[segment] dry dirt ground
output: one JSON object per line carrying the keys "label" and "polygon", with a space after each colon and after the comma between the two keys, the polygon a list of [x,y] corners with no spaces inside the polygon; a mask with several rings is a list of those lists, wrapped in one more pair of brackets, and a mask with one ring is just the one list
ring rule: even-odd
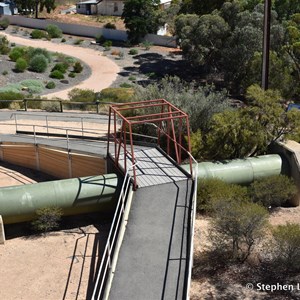
{"label": "dry dirt ground", "polygon": [[[7,300],[17,300],[22,299],[27,300],[90,299],[95,275],[95,269],[101,258],[101,254],[105,245],[110,223],[106,216],[98,214],[90,214],[76,217],[66,217],[62,222],[61,229],[45,235],[34,235],[28,223],[9,225],[5,226],[7,238],[5,245],[0,245],[0,262],[2,273],[0,284],[0,299]],[[51,176],[24,168],[11,165],[7,163],[0,163],[0,186],[7,186],[29,184],[42,181],[53,180]]]}

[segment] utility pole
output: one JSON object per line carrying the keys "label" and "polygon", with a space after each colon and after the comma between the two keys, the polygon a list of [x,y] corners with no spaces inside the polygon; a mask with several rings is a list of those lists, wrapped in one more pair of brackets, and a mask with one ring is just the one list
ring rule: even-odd
{"label": "utility pole", "polygon": [[271,8],[271,0],[265,0],[264,3],[264,19],[263,40],[263,49],[262,70],[262,81],[261,85],[263,90],[267,90],[268,89],[269,75],[269,62],[270,42],[270,28]]}

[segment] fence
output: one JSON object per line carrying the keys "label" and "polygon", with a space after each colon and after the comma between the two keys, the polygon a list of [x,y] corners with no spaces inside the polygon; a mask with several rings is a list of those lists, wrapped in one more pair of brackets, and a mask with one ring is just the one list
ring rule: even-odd
{"label": "fence", "polygon": [[[103,256],[101,262],[100,267],[97,274],[95,285],[92,297],[92,300],[98,300],[103,298],[104,294],[105,287],[105,283],[108,278],[109,274],[113,264],[113,260],[114,252],[118,238],[118,234],[124,222],[125,210],[127,210],[127,197],[130,189],[131,179],[129,173],[130,167],[126,173],[124,179],[114,216],[109,234]],[[136,164],[131,166],[134,167]]]}
{"label": "fence", "polygon": [[[10,24],[24,27],[42,29],[46,29],[47,25],[52,24],[56,25],[66,34],[95,38],[97,36],[102,35],[105,39],[121,41],[127,41],[127,35],[126,31],[110,29],[98,27],[67,23],[63,23],[51,20],[43,19],[35,19],[22,16],[6,16],[4,17],[10,20]],[[144,39],[156,45],[170,47],[177,47],[176,37],[161,36],[152,34],[147,34]]]}

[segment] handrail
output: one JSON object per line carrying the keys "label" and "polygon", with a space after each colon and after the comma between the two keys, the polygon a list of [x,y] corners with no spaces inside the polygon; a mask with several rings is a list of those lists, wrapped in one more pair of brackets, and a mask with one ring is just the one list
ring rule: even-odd
{"label": "handrail", "polygon": [[194,181],[194,188],[192,200],[191,214],[191,218],[190,243],[188,268],[188,279],[186,291],[186,295],[185,299],[189,300],[189,295],[191,283],[192,270],[193,266],[194,254],[193,256],[194,248],[194,234],[196,215],[197,194],[198,176],[198,163],[196,159],[194,158],[190,152],[187,152],[191,159],[194,161],[195,165],[193,169],[193,174],[191,174]]}
{"label": "handrail", "polygon": [[[115,212],[106,244],[98,272],[91,300],[99,300],[102,294],[106,277],[107,277],[109,269],[112,267],[112,260],[116,239],[120,228],[120,224],[121,218],[124,214],[126,206],[126,198],[131,181],[131,178],[129,173],[130,169],[134,168],[138,164],[137,162],[131,166],[126,172],[120,193]],[[99,281],[101,276],[101,282]]]}

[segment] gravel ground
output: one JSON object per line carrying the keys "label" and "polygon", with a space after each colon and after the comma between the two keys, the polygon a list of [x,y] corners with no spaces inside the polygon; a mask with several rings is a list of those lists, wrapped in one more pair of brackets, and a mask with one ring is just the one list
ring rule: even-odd
{"label": "gravel ground", "polygon": [[[78,47],[92,49],[100,52],[99,54],[108,58],[118,65],[120,69],[115,80],[110,87],[118,87],[125,83],[131,85],[135,83],[143,85],[153,82],[166,75],[176,75],[181,76],[183,67],[186,71],[186,64],[181,55],[178,49],[154,46],[151,46],[149,50],[142,46],[130,47],[125,47],[119,43],[115,43],[112,47],[106,49],[102,46],[95,44],[93,39],[64,35],[65,42],[63,44],[60,39],[51,39],[52,43],[71,45]],[[44,82],[51,80],[48,76],[49,72],[39,74],[33,72],[27,71],[23,73],[16,73],[12,71],[14,63],[9,60],[8,56],[2,56],[0,68],[0,86],[4,86],[9,83],[15,83],[25,79],[38,79]],[[91,70],[85,65],[84,71],[75,78],[67,78],[68,84],[61,83],[59,80],[54,80],[58,86],[55,89],[46,91],[52,93],[71,86],[75,86],[93,74]],[[30,29],[27,29],[13,26],[9,26],[6,32],[19,37],[30,39]],[[135,55],[130,55],[129,50],[134,48],[139,52]],[[1,74],[6,70],[9,73],[5,76]],[[49,70],[54,64],[53,62]]]}

